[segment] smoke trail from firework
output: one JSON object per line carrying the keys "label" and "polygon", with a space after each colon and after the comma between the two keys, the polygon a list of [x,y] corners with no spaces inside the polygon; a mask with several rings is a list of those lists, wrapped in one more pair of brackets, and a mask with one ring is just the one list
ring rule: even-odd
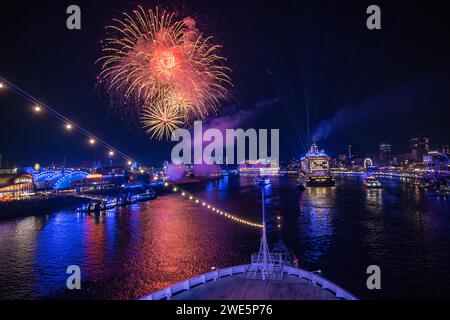
{"label": "smoke trail from firework", "polygon": [[[174,14],[166,12],[147,10],[140,7],[131,14],[124,13],[122,20],[114,19],[114,25],[107,27],[110,34],[106,40],[103,50],[105,55],[98,60],[103,63],[100,79],[105,82],[108,93],[115,98],[119,97],[119,103],[124,113],[141,113],[144,108],[147,115],[152,112],[153,125],[157,126],[155,119],[166,119],[166,117],[154,117],[154,114],[168,114],[170,109],[170,115],[178,120],[181,115],[185,124],[194,119],[203,118],[217,111],[219,107],[219,101],[227,95],[227,86],[232,84],[228,75],[229,69],[224,66],[225,58],[221,57],[217,52],[220,46],[211,44],[211,38],[202,36],[196,27],[195,19],[187,18],[181,21],[176,20]],[[150,132],[159,132],[155,135],[161,138],[161,130],[156,128]],[[158,124],[163,126],[166,122],[162,121]],[[165,126],[166,130],[172,128]],[[164,103],[159,102],[164,99]]]}

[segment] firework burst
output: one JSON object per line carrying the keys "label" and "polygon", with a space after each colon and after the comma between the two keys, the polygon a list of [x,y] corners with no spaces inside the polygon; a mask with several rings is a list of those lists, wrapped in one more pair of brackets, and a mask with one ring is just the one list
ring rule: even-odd
{"label": "firework burst", "polygon": [[[202,118],[217,111],[219,107],[219,101],[226,97],[227,91],[226,86],[231,85],[228,68],[224,66],[225,59],[217,53],[220,46],[211,44],[211,37],[204,37],[199,32],[193,19],[176,20],[174,14],[159,11],[145,10],[141,6],[131,14],[123,13],[123,19],[114,19],[114,25],[107,27],[109,34],[103,49],[105,55],[98,60],[102,63],[102,70],[100,76],[111,96],[120,97],[120,104],[125,113],[134,112],[147,112],[154,111],[159,113],[171,110],[186,123],[193,119]],[[162,103],[166,107],[161,109]],[[132,111],[133,106],[137,109]]]}
{"label": "firework burst", "polygon": [[168,104],[166,99],[161,99],[156,102],[157,105],[149,106],[144,107],[141,112],[140,116],[142,125],[147,134],[151,135],[151,137],[160,140],[166,139],[169,140],[173,131],[180,128],[184,124],[183,119],[183,115],[174,107]]}
{"label": "firework burst", "polygon": [[195,107],[192,100],[181,91],[175,90],[170,90],[172,91],[167,91],[163,94],[162,99],[165,99],[169,105],[170,105],[180,112],[183,116],[185,122],[189,122],[191,120],[191,116],[195,113]]}

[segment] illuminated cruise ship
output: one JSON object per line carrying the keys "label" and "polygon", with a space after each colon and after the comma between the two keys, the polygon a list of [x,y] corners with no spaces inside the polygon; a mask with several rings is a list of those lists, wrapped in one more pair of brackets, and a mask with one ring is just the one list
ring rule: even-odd
{"label": "illuminated cruise ship", "polygon": [[325,187],[334,186],[335,182],[334,178],[331,174],[330,169],[330,157],[326,154],[324,150],[320,150],[316,144],[313,144],[307,154],[301,160],[302,165],[302,169],[306,175],[306,187]]}
{"label": "illuminated cruise ship", "polygon": [[239,173],[242,175],[247,175],[268,176],[279,175],[280,168],[276,161],[264,159],[260,159],[255,161],[249,160],[239,166]]}

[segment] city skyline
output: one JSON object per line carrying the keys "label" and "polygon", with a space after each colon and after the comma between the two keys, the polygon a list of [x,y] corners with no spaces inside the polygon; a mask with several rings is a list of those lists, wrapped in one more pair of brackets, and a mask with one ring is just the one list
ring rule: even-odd
{"label": "city skyline", "polygon": [[[22,159],[12,163],[9,160],[7,155],[0,153],[0,168],[32,167],[36,164],[48,167],[104,167],[109,165],[113,167],[124,167],[129,166],[129,161],[123,158],[117,158],[115,154],[110,151],[106,154],[99,153],[91,159],[75,160],[68,159],[63,155],[61,160],[54,159],[49,162],[44,162],[37,160]],[[414,150],[411,145],[411,141],[418,138],[415,137],[408,140],[403,147],[399,148],[388,141],[383,141],[378,144],[375,151],[368,152],[365,145],[353,144],[347,144],[345,149],[335,152],[328,152],[333,159],[337,159],[344,155],[349,159],[349,148],[353,146],[357,148],[361,155],[355,158],[364,158],[371,157],[377,165],[382,165],[387,159],[382,160],[382,150],[381,152],[382,145],[389,145],[389,150],[385,156],[391,159],[397,156],[402,156],[409,153]],[[433,143],[429,143],[429,148],[425,150],[448,154],[449,148],[449,144],[433,147]],[[285,164],[293,159],[300,159],[305,153],[288,158],[280,158],[280,163]],[[156,163],[144,164],[151,167],[161,168],[164,162],[171,160],[167,158],[160,163]],[[132,161],[140,161],[138,158]],[[424,136],[418,135],[417,137],[426,137]],[[426,139],[432,140],[427,137]]]}
{"label": "city skyline", "polygon": [[[327,2],[331,12],[322,12],[319,7],[310,3],[290,4],[292,13],[274,3],[257,9],[261,20],[270,15],[287,18],[285,23],[277,27],[259,23],[248,13],[255,8],[252,2],[242,4],[240,13],[232,12],[233,3],[207,6],[200,2],[187,6],[185,15],[202,16],[198,23],[223,44],[223,52],[227,55],[233,74],[234,87],[229,100],[224,102],[218,118],[228,120],[232,114],[248,114],[241,127],[281,128],[281,159],[285,160],[302,155],[316,137],[320,137],[318,143],[332,154],[339,155],[349,143],[362,146],[368,154],[376,154],[380,141],[390,141],[397,153],[408,152],[407,140],[420,133],[430,137],[437,148],[449,143],[445,133],[449,99],[444,89],[448,80],[442,76],[449,51],[448,43],[444,40],[448,30],[439,27],[445,18],[438,15],[430,22],[425,18],[431,13],[429,7],[413,6],[408,19],[398,14],[402,6],[398,4],[384,4],[383,16],[384,28],[374,33],[364,28],[365,19],[364,6],[360,4],[348,4],[337,6]],[[156,166],[169,158],[171,144],[150,141],[143,131],[134,128],[134,124],[125,122],[108,111],[109,103],[95,83],[99,67],[94,61],[100,56],[100,41],[107,19],[130,5],[114,3],[105,11],[104,6],[80,3],[86,12],[83,27],[80,31],[70,31],[65,28],[65,8],[63,3],[48,8],[50,16],[55,18],[42,21],[39,17],[44,9],[31,5],[25,12],[17,5],[8,6],[4,12],[3,24],[16,25],[24,18],[41,26],[32,32],[37,36],[28,44],[29,48],[15,52],[14,44],[19,44],[30,30],[25,28],[4,36],[12,48],[1,53],[0,65],[4,76],[118,148],[132,154],[136,159]],[[1,93],[0,98],[4,132],[13,132],[1,151],[8,162],[21,164],[29,158],[41,163],[63,162],[64,156],[70,162],[76,163],[102,157],[98,150],[87,151],[83,141],[77,136],[54,134],[60,131],[59,124],[44,115],[37,116],[29,112],[31,106],[7,93]],[[233,27],[220,17],[210,24],[204,24],[219,10],[241,23]],[[335,40],[328,42],[322,40],[329,38],[332,27],[327,18],[336,19]],[[40,48],[31,59],[24,58],[32,46]],[[431,37],[420,36],[430,29],[440,30]],[[252,37],[248,39],[242,34],[242,30],[252,31]],[[410,19],[416,22],[416,30],[409,30]],[[15,147],[27,140],[30,145],[25,148]],[[342,89],[340,78],[346,79],[347,87]],[[47,71],[50,61],[58,67]],[[289,21],[301,21],[294,29]],[[51,55],[54,50],[61,53],[56,58]],[[257,59],[249,59],[251,52],[255,52]],[[355,34],[351,32],[358,25],[362,25]],[[160,6],[173,6],[168,2],[162,2]],[[60,39],[56,48],[52,39]],[[409,50],[417,51],[415,55],[408,55]],[[276,44],[265,49],[267,42]],[[26,71],[27,77],[19,76]]]}

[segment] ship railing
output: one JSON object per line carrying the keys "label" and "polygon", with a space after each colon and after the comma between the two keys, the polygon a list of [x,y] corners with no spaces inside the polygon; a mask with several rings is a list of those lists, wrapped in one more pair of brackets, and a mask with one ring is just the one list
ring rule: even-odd
{"label": "ship railing", "polygon": [[246,271],[246,278],[251,279],[265,279],[266,276],[275,280],[283,281],[283,267],[285,263],[284,255],[280,253],[269,253],[269,260],[265,263],[261,260],[262,258],[260,252],[256,253],[253,253],[251,257],[251,263]]}
{"label": "ship railing", "polygon": [[248,266],[249,265],[243,265],[222,269],[218,269],[190,279],[185,281],[180,282],[167,288],[157,291],[151,294],[140,299],[141,300],[158,300],[171,299],[175,295],[211,281],[216,281],[222,278],[239,274],[243,274]]}
{"label": "ship railing", "polygon": [[[286,255],[281,253],[270,253],[270,260],[274,265],[278,265],[280,266],[285,264],[285,260]],[[253,264],[257,263],[261,261],[261,256],[259,252],[254,252],[256,253],[252,253],[251,258],[251,264]]]}
{"label": "ship railing", "polygon": [[287,275],[296,276],[303,279],[310,281],[314,286],[318,286],[333,293],[338,299],[349,300],[358,300],[358,298],[344,289],[337,285],[324,278],[320,277],[318,274],[293,267],[286,266],[282,269]]}
{"label": "ship railing", "polygon": [[[223,278],[240,274],[245,274],[246,270],[252,265],[243,265],[222,269],[218,269],[175,284],[169,287],[155,292],[140,299],[141,300],[169,300],[176,295],[212,281],[216,281]],[[310,282],[315,286],[318,286],[325,290],[327,290],[334,294],[337,299],[348,300],[358,300],[358,298],[339,286],[325,279],[314,273],[288,266],[284,266],[282,272],[286,274],[286,275],[295,276]]]}

